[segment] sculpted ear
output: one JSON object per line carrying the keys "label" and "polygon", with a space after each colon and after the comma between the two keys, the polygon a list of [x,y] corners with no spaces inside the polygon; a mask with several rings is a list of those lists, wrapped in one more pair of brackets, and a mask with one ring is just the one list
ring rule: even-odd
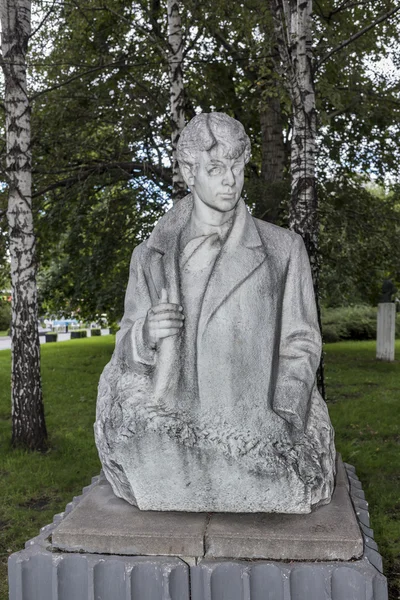
{"label": "sculpted ear", "polygon": [[180,169],[184,180],[188,187],[190,187],[194,185],[195,172],[195,166],[187,165],[189,164],[182,164],[184,163],[180,164]]}

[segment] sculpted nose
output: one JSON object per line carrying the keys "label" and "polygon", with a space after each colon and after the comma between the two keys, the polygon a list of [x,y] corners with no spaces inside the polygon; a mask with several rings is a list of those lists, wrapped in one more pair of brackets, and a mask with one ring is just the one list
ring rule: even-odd
{"label": "sculpted nose", "polygon": [[228,168],[225,173],[225,175],[223,181],[224,184],[229,186],[232,187],[235,185],[235,177],[233,172],[232,169]]}

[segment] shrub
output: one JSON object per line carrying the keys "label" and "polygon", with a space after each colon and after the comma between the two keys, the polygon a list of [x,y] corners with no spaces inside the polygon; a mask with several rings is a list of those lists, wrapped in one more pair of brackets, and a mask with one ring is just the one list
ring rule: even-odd
{"label": "shrub", "polygon": [[58,336],[58,334],[56,333],[46,333],[45,335],[45,339],[46,343],[55,342],[57,342]]}
{"label": "shrub", "polygon": [[71,332],[71,339],[87,338],[87,331],[85,330],[76,330]]}
{"label": "shrub", "polygon": [[91,336],[101,336],[101,329],[96,328],[92,328],[94,329],[91,329]]}
{"label": "shrub", "polygon": [[[322,326],[323,338],[325,342],[336,342],[342,340],[367,340],[376,339],[377,327],[377,308],[363,305],[356,305],[349,307],[344,307],[322,310]],[[400,315],[396,315],[396,337],[400,338]]]}
{"label": "shrub", "polygon": [[323,338],[324,342],[328,343],[332,343],[340,341],[341,337],[340,336],[340,329],[333,324],[329,324],[331,325],[323,325]]}
{"label": "shrub", "polygon": [[120,327],[116,324],[111,324],[109,327],[109,334],[114,335],[118,332],[119,328]]}

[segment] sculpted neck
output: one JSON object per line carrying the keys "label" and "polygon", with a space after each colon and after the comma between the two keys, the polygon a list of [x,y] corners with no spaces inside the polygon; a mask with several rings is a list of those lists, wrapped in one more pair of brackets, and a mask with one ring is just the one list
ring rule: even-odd
{"label": "sculpted neck", "polygon": [[200,199],[195,190],[192,190],[194,201],[193,205],[192,218],[198,222],[213,227],[220,227],[232,218],[236,209],[237,204],[232,210],[224,212],[218,210],[208,205]]}

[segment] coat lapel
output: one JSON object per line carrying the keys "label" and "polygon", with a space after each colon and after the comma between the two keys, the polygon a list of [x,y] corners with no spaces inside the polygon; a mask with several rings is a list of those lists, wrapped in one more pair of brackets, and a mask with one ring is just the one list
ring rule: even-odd
{"label": "coat lapel", "polygon": [[154,285],[157,297],[161,298],[161,291],[163,287],[167,290],[169,302],[180,304],[179,267],[179,238],[182,230],[188,221],[192,210],[193,202],[192,196],[189,194],[168,211],[161,221],[154,229],[147,242],[148,247],[156,251],[152,255],[150,266],[150,285]]}
{"label": "coat lapel", "polygon": [[212,271],[204,295],[200,317],[198,330],[201,335],[210,320],[220,307],[229,297],[266,259],[266,252],[253,219],[247,210],[243,200],[239,201],[234,223],[231,231],[223,246]]}

